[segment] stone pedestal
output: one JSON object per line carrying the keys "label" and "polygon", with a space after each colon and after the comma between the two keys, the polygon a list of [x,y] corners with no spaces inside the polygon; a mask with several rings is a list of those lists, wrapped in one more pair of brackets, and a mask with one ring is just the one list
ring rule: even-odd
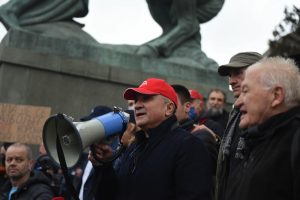
{"label": "stone pedestal", "polygon": [[0,102],[29,105],[48,106],[52,108],[52,114],[62,112],[72,116],[77,119],[84,115],[88,114],[95,105],[100,105],[117,106],[126,108],[126,102],[123,98],[123,91],[128,87],[139,85],[142,81],[149,77],[156,77],[165,79],[172,84],[182,84],[189,88],[197,89],[206,95],[210,88],[220,88],[228,93],[227,98],[228,102],[232,102],[233,98],[228,90],[228,84],[227,79],[221,77],[217,74],[216,69],[208,69],[192,66],[182,64],[163,59],[155,59],[140,57],[136,56],[132,53],[121,51],[111,45],[89,44],[45,36],[15,29],[10,31],[2,41],[0,45]]}

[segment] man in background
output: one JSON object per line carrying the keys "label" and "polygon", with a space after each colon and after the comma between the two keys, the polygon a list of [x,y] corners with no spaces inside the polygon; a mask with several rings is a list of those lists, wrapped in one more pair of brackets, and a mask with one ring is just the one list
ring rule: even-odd
{"label": "man in background", "polygon": [[4,184],[8,179],[5,168],[5,154],[8,147],[12,144],[14,143],[9,142],[5,142],[1,145],[0,152],[0,192]]}
{"label": "man in background", "polygon": [[33,162],[31,149],[27,145],[20,143],[14,143],[8,147],[5,156],[5,165],[7,174],[10,179],[6,183],[2,189],[1,194],[1,200],[20,199],[31,199],[35,200],[42,199],[52,199],[54,195],[48,178],[40,172],[32,171],[34,160]]}
{"label": "man in background", "polygon": [[[232,184],[236,179],[237,173],[236,175],[235,170],[241,162],[242,159],[241,152],[244,146],[244,142],[242,138],[240,138],[241,131],[238,125],[240,120],[241,113],[238,108],[234,107],[230,114],[230,116],[224,133],[222,139],[219,151],[217,166],[216,181],[216,200],[231,200],[228,196],[229,192],[228,186]],[[241,92],[241,84],[244,79],[245,70],[251,65],[262,59],[262,55],[258,53],[254,52],[241,52],[231,57],[229,63],[225,65],[221,65],[218,69],[218,73],[222,76],[228,76],[229,80],[229,85],[231,86],[233,94],[236,99],[240,96]]]}
{"label": "man in background", "polygon": [[[219,89],[215,88],[216,89],[213,89],[209,92],[207,100],[207,117],[212,120],[220,124],[222,128],[222,133],[224,132],[228,119],[229,114],[224,108],[226,100],[226,96],[225,92]],[[222,134],[219,136],[222,137]]]}
{"label": "man in background", "polygon": [[204,125],[214,132],[216,134],[215,137],[217,137],[217,140],[220,141],[221,135],[222,135],[224,130],[223,129],[221,125],[213,120],[208,118],[207,110],[205,109],[205,105],[202,94],[197,91],[198,90],[190,89],[189,91],[191,99],[191,107],[189,111],[189,115],[190,119],[194,120],[195,124],[202,125]]}
{"label": "man in background", "polygon": [[[215,137],[216,134],[211,130],[205,126],[203,125],[201,126],[197,124],[195,124],[193,120],[189,118],[189,110],[191,107],[191,99],[189,90],[184,86],[182,85],[172,85],[172,86],[177,94],[178,100],[178,104],[176,112],[176,116],[180,126],[181,127],[189,132],[194,135],[202,141],[210,157],[210,162],[206,165],[211,167],[212,177],[211,177],[214,183],[216,169],[216,165],[218,153],[218,145]],[[212,185],[212,196],[213,198],[214,185]]]}
{"label": "man in background", "polygon": [[204,112],[205,107],[204,100],[202,94],[200,94],[197,90],[191,89],[189,91],[191,99],[191,107],[189,113],[189,117],[197,123],[201,123],[199,120]]}

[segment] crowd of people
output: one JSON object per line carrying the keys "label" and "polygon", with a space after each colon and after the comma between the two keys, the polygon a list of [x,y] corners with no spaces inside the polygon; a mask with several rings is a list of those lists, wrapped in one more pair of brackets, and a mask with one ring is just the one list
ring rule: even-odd
{"label": "crowd of people", "polygon": [[[218,67],[219,76],[226,76],[235,100],[231,110],[226,110],[226,92],[216,87],[209,91],[206,98],[196,89],[177,84],[171,84],[160,78],[148,78],[137,87],[125,89],[123,96],[128,102],[128,111],[130,118],[126,130],[116,138],[122,147],[119,156],[111,159],[116,151],[111,144],[99,141],[92,145],[88,153],[84,153],[80,163],[69,172],[78,199],[83,200],[176,200],[213,200],[300,200],[300,128],[300,77],[299,68],[294,60],[281,57],[264,57],[256,52],[241,52],[231,57],[229,63]],[[50,168],[45,166],[54,166],[44,150],[41,156],[34,162],[31,150],[25,143],[11,143],[1,153],[2,169],[0,191],[0,200],[27,199],[41,200],[54,199],[59,196],[65,199],[74,199],[74,194],[70,194],[65,179],[58,166]],[[110,107],[101,105],[95,107],[89,115],[82,117],[80,121],[87,121],[112,111]]]}

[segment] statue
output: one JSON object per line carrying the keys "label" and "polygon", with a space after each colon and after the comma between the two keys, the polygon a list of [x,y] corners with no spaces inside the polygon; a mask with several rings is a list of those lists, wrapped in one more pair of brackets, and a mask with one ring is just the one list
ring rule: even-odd
{"label": "statue", "polygon": [[153,18],[161,27],[163,31],[162,35],[146,43],[139,46],[127,45],[119,45],[101,44],[88,34],[81,29],[84,26],[73,20],[74,17],[84,17],[88,12],[88,0],[11,0],[0,8],[0,20],[4,25],[8,29],[12,28],[16,29],[21,28],[46,36],[82,42],[88,44],[96,44],[106,48],[124,52],[140,56],[155,58],[161,58],[171,62],[203,68],[212,68],[216,69],[218,65],[215,61],[207,57],[201,49],[201,38],[199,24],[204,23],[208,21],[218,14],[223,5],[224,0],[146,0],[151,14]]}
{"label": "statue", "polygon": [[7,3],[0,7],[0,20],[3,24],[7,30],[11,28],[20,28],[20,27],[49,22],[62,21],[72,20],[73,17],[83,17],[87,15],[88,11],[88,0],[42,0],[44,1],[36,0],[11,0],[7,2]]}
{"label": "statue", "polygon": [[194,38],[196,42],[200,42],[199,24],[203,23],[208,21],[218,14],[223,5],[224,0],[147,0],[148,6],[151,14],[153,18],[161,27],[163,31],[161,36],[146,43],[138,48],[137,53],[139,55],[147,56],[152,57],[157,57],[161,56],[166,57],[170,56],[174,50],[183,43],[192,38]]}
{"label": "statue", "polygon": [[98,42],[86,32],[81,29],[84,25],[72,20],[76,17],[85,17],[88,13],[88,0],[11,0],[0,7],[0,20],[7,30],[14,29],[23,29],[21,30],[45,36],[62,39],[66,39],[70,41],[86,43],[87,44],[94,44]]}

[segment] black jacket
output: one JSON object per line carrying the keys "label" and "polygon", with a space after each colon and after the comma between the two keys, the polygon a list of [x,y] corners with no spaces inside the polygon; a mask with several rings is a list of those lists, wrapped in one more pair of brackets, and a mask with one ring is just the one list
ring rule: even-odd
{"label": "black jacket", "polygon": [[[205,120],[205,118],[208,120],[213,121],[209,124],[205,121],[207,127],[208,127],[214,131],[217,134],[221,137],[222,137],[228,122],[229,117],[229,113],[225,110],[223,110],[223,112],[219,114],[212,114],[209,110],[205,110],[202,115],[201,117],[202,117],[201,121]],[[209,127],[211,126],[212,128]]]}
{"label": "black jacket", "polygon": [[300,200],[300,112],[300,107],[296,107],[284,113],[282,113],[272,117],[264,123],[258,126],[250,128],[241,135],[245,140],[245,150],[243,151],[244,157],[241,164],[237,166],[235,174],[235,180],[229,185],[227,185],[227,190],[226,199],[235,200]]}
{"label": "black jacket", "polygon": [[[216,168],[218,152],[218,144],[216,140],[212,134],[208,131],[204,129],[202,130],[198,130],[192,133],[195,136],[201,140],[206,148],[209,154],[211,161],[212,173],[215,177],[216,172]],[[194,127],[194,121],[190,119],[186,119],[186,120],[180,122],[180,127],[186,130],[191,133]]]}
{"label": "black jacket", "polygon": [[127,149],[123,155],[119,171],[117,172],[116,199],[121,200],[175,200],[173,199],[182,200],[198,199],[205,200],[210,199],[211,185],[211,170],[208,153],[201,141],[186,131],[178,127],[176,117],[174,116],[163,122],[157,127],[149,131],[149,138],[146,138],[142,131],[137,134],[137,142],[133,144]]}
{"label": "black jacket", "polygon": [[[50,181],[44,174],[40,172],[35,171],[33,172],[32,172],[30,177],[28,181],[21,185],[13,195],[12,194],[11,200],[50,200],[54,197],[53,191],[50,185]],[[7,200],[11,188],[11,184],[10,181],[7,181],[3,188],[1,192],[1,200]]]}

